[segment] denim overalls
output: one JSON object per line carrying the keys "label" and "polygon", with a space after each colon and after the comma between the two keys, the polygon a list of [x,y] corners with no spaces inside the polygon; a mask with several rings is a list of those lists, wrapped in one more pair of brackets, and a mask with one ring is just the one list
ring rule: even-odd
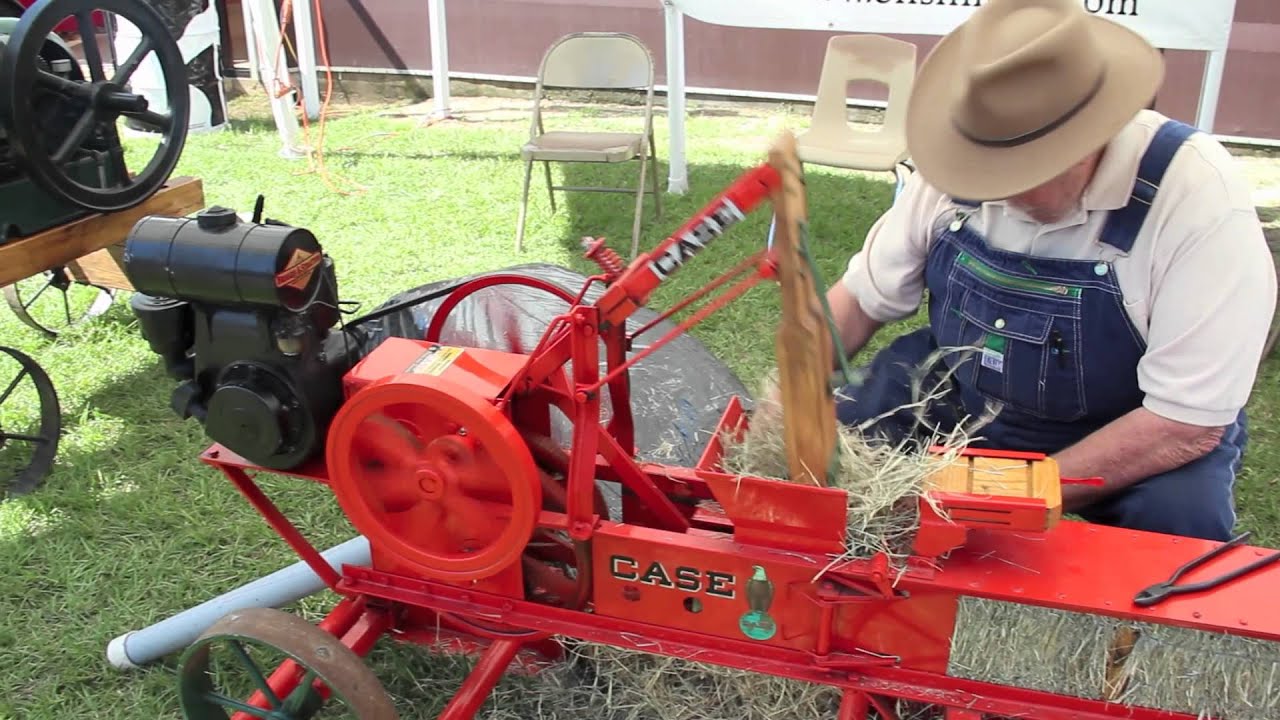
{"label": "denim overalls", "polygon": [[[929,326],[898,338],[872,360],[863,382],[839,390],[838,415],[843,424],[860,424],[916,401],[911,381],[935,350],[946,350],[930,377],[950,372],[949,392],[928,407],[922,428],[915,410],[904,409],[874,422],[873,429],[895,443],[911,437],[927,440],[931,428],[947,434],[962,418],[977,419],[997,402],[995,419],[978,430],[974,446],[1055,453],[1143,403],[1135,369],[1146,347],[1126,312],[1113,267],[1107,262],[1045,258],[995,249],[965,223],[967,209],[961,209],[945,223],[930,249],[926,269]],[[1235,520],[1232,490],[1248,435],[1243,410],[1215,450],[1195,462],[1139,483],[1078,514],[1090,522],[1218,540],[1229,540]],[[1174,120],[1161,127],[1143,158],[1131,202],[1109,215],[1101,240],[1124,253],[1130,250],[1173,154],[1195,129]],[[937,387],[926,378],[923,391]]]}

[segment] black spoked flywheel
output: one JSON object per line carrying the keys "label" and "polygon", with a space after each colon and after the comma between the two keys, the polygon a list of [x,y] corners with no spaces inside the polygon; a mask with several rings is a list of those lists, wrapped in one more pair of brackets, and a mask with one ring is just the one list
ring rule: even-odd
{"label": "black spoked flywheel", "polygon": [[[180,51],[159,14],[143,0],[37,0],[21,17],[0,58],[0,112],[13,150],[33,181],[52,194],[81,207],[98,212],[111,212],[133,207],[150,197],[165,183],[179,160],[189,127],[190,101],[186,70]],[[131,23],[142,37],[136,47],[112,69],[105,65],[94,16],[111,13]],[[41,56],[55,27],[68,18],[74,19],[87,76],[76,65],[71,72],[55,72]],[[132,174],[127,166],[117,123],[122,117],[159,134],[161,139],[146,165]],[[165,108],[153,109],[145,96],[130,89],[130,80],[139,67],[153,56],[158,62],[164,85]],[[99,171],[86,173],[79,162],[87,154],[96,159]],[[50,123],[49,112],[54,112],[63,122]]]}
{"label": "black spoked flywheel", "polygon": [[36,489],[52,469],[57,452],[62,428],[59,401],[54,387],[46,372],[33,358],[13,348],[0,346],[0,494],[14,496],[27,494]]}

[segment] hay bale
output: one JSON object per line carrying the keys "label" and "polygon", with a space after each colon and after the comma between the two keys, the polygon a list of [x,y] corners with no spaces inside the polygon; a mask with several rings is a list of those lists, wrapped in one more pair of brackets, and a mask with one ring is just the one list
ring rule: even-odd
{"label": "hay bale", "polygon": [[1176,627],[1143,624],[1136,627],[1138,639],[1124,669],[1126,686],[1120,699],[1125,703],[1235,720],[1272,720],[1280,716],[1280,643]]}
{"label": "hay bale", "polygon": [[[1177,627],[1125,621],[1108,617],[967,597],[961,599],[948,672],[950,676],[1096,700],[1102,700],[1205,717],[1219,717],[1234,720],[1272,720],[1280,715],[1280,643]],[[1121,653],[1115,653],[1118,638],[1137,638],[1123,643],[1132,647]]]}

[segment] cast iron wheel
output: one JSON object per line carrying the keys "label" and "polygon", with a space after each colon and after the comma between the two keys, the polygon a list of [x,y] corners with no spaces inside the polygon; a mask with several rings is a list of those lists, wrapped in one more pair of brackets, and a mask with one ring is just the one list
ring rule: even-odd
{"label": "cast iron wheel", "polygon": [[[252,608],[229,613],[204,632],[183,654],[179,663],[179,699],[185,720],[228,720],[230,711],[242,711],[251,716],[271,720],[302,720],[347,717],[363,720],[399,720],[395,705],[364,661],[335,636],[297,616],[270,608]],[[282,663],[290,661],[294,664],[295,676],[302,675],[292,691],[279,698],[267,681]],[[261,708],[259,703],[248,704],[253,693],[260,694],[268,708]],[[344,712],[335,714],[334,702],[342,702]],[[231,685],[220,684],[215,688],[215,674],[220,681],[231,681]],[[224,677],[238,670],[244,678]]]}
{"label": "cast iron wheel", "polygon": [[[150,197],[166,182],[181,156],[189,124],[190,100],[184,61],[160,15],[142,0],[38,0],[22,16],[0,59],[0,108],[11,145],[33,181],[48,192],[80,207],[97,212],[113,212],[133,207]],[[77,82],[44,70],[39,63],[40,51],[56,25],[74,16],[90,74],[88,81]],[[137,28],[142,38],[137,47],[116,69],[111,79],[106,75],[93,18],[94,11],[120,14]],[[124,116],[163,135],[157,150],[143,170],[131,178],[125,160],[116,121]],[[147,98],[128,89],[129,79],[152,51],[158,60],[165,85],[167,113],[149,110]],[[36,96],[41,94],[58,96],[68,103],[78,119],[64,137],[37,121]],[[90,148],[103,157],[108,181],[99,186],[85,184],[72,177],[63,165]]]}
{"label": "cast iron wheel", "polygon": [[51,339],[56,338],[59,333],[81,322],[100,316],[109,309],[114,301],[115,290],[77,282],[67,272],[65,268],[56,268],[42,274],[4,287],[3,292],[6,302],[20,321]]}
{"label": "cast iron wheel", "polygon": [[52,469],[57,452],[61,431],[61,417],[59,401],[54,387],[46,372],[33,358],[13,348],[0,346],[0,350],[14,362],[5,361],[6,367],[0,368],[0,383],[4,383],[0,396],[0,465],[7,476],[7,494],[11,496],[25,495],[36,489]]}

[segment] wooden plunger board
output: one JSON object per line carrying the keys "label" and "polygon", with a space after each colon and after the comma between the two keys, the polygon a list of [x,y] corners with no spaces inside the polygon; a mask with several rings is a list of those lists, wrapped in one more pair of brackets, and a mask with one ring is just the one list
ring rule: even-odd
{"label": "wooden plunger board", "polygon": [[205,208],[202,181],[192,177],[178,177],[171,179],[144,202],[127,210],[95,214],[10,242],[0,246],[0,286],[9,285],[54,268],[65,267],[75,280],[111,289],[133,290],[123,273],[123,252],[125,239],[137,221],[148,215],[186,216]]}
{"label": "wooden plunger board", "polygon": [[769,152],[769,162],[781,175],[781,187],[773,199],[775,219],[774,246],[782,304],[781,320],[776,337],[776,346],[785,441],[791,482],[826,486],[827,471],[836,444],[836,421],[834,396],[829,383],[831,361],[834,356],[831,339],[818,293],[826,290],[819,288],[801,251],[801,240],[807,224],[806,198],[802,166],[797,155],[795,137],[787,131],[778,139]]}

